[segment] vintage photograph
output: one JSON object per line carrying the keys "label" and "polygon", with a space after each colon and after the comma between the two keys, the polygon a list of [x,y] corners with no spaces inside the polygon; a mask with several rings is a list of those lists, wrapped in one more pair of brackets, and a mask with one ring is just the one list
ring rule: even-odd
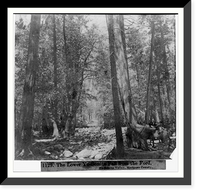
{"label": "vintage photograph", "polygon": [[137,159],[169,159],[176,147],[176,15],[144,14],[139,15],[123,14],[73,14],[56,13],[52,14],[15,14],[15,94],[14,98],[15,108],[15,160],[66,161],[114,161],[121,160],[125,161]]}

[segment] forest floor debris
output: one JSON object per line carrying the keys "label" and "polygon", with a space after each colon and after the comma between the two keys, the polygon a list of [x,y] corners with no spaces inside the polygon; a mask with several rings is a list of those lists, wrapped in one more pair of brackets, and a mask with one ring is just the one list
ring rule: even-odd
{"label": "forest floor debris", "polygon": [[[37,160],[93,160],[112,159],[116,158],[114,153],[116,142],[115,133],[115,129],[100,129],[100,127],[90,127],[88,128],[76,128],[74,137],[69,139],[65,138],[35,139],[33,146],[33,154],[32,159]],[[129,159],[134,158],[138,158],[136,157],[143,158],[147,157],[150,158],[163,158],[161,157],[167,158],[171,153],[167,153],[163,154],[164,145],[155,141],[157,146],[154,149],[150,144],[151,151],[145,152],[139,149],[133,148],[127,148],[125,145],[125,150],[126,154],[125,158]],[[126,137],[125,133],[127,128],[123,126],[122,131],[124,141]]]}

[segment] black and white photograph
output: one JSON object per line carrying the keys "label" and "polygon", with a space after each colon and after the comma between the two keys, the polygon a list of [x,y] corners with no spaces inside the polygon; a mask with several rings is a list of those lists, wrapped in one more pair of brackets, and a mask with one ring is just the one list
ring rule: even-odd
{"label": "black and white photograph", "polygon": [[166,168],[165,160],[169,160],[176,147],[176,60],[177,14],[89,14],[49,13],[21,14],[14,14],[15,47],[14,60],[15,65],[14,108],[14,159],[19,161],[26,160],[42,161],[42,171],[59,170],[82,170],[131,169],[142,170],[147,168],[153,170]]}

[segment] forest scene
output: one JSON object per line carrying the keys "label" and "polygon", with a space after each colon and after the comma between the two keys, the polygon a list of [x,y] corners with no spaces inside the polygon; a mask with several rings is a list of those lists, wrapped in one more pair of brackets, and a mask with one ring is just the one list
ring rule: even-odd
{"label": "forest scene", "polygon": [[15,134],[15,160],[96,160],[137,159],[168,159],[176,146],[176,15],[122,15],[62,14],[15,14],[15,94],[14,98]]}

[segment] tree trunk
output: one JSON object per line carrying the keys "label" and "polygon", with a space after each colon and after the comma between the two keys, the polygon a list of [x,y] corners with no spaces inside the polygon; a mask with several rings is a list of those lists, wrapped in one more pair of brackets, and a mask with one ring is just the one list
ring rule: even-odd
{"label": "tree trunk", "polygon": [[21,135],[20,131],[21,131],[19,128],[18,121],[17,106],[17,99],[15,96],[15,108],[14,106],[15,116],[14,114],[15,118],[15,125],[14,123],[15,131],[15,158],[18,154],[18,151],[21,151],[19,150],[21,145],[20,146],[21,139]]}
{"label": "tree trunk", "polygon": [[72,105],[70,113],[70,116],[68,117],[69,121],[69,136],[74,136],[75,132],[75,127],[76,117],[77,109],[76,108],[77,104],[76,99],[73,99],[72,97]]}
{"label": "tree trunk", "polygon": [[[130,82],[128,68],[127,60],[125,55],[126,51],[124,50],[125,46],[125,40],[124,38],[124,42],[122,37],[123,31],[123,26],[122,21],[123,23],[123,17],[119,16],[116,16],[115,19],[115,26],[116,24],[115,33],[116,37],[115,38],[115,46],[116,56],[115,54],[116,59],[116,63],[118,70],[118,76],[120,91],[122,98],[122,100],[124,104],[125,110],[124,112],[126,120],[134,127],[137,125],[136,114],[132,104],[131,93]],[[123,37],[125,38],[124,34]],[[122,30],[121,28],[122,26]]]}
{"label": "tree trunk", "polygon": [[[140,90],[140,73],[138,67],[138,66],[139,65],[135,64],[137,78],[138,86],[138,107],[140,111],[141,107],[141,98],[139,90]],[[140,64],[141,64],[141,63],[140,62]]]}
{"label": "tree trunk", "polygon": [[160,122],[160,120],[157,108],[156,103],[155,106],[155,122],[158,123]]}
{"label": "tree trunk", "polygon": [[154,95],[153,100],[153,108],[154,112],[153,117],[155,122],[158,123],[160,122],[160,120],[157,108],[156,99],[157,101],[156,96],[155,90],[153,87],[152,90]]}
{"label": "tree trunk", "polygon": [[160,68],[156,60],[157,69],[156,70],[157,78],[157,82],[158,96],[159,103],[160,107],[159,105],[160,109],[161,121],[163,121],[163,106],[161,94],[160,85]]}
{"label": "tree trunk", "polygon": [[127,125],[127,130],[126,134],[127,138],[127,144],[129,147],[133,146],[144,150],[148,150],[148,146],[146,140],[147,139],[144,139],[140,133],[143,126],[138,125],[137,123],[136,112],[133,106],[132,100],[131,97],[131,92],[129,74],[127,61],[125,48],[125,39],[123,40],[122,36],[125,38],[125,37],[122,32],[123,31],[124,32],[123,26],[122,21],[123,23],[123,17],[119,16],[116,16],[115,19],[115,48],[116,54],[115,52],[116,61],[117,69],[118,67],[119,92],[121,100],[122,107]]}
{"label": "tree trunk", "polygon": [[54,110],[54,105],[53,101],[49,98],[47,98],[46,101],[45,110],[44,108],[45,112],[46,122],[48,125],[47,134],[48,136],[52,135],[57,138],[59,137],[59,134],[56,121],[54,120],[56,120],[54,116],[54,112],[51,110]]}
{"label": "tree trunk", "polygon": [[59,133],[56,122],[54,120],[53,123],[53,135],[52,136],[56,138],[58,138],[60,136]]}
{"label": "tree trunk", "polygon": [[[84,75],[84,71],[82,68],[81,75],[81,79],[79,85],[79,93],[77,95],[77,99],[75,105],[75,112],[76,114],[80,105],[80,103],[83,87]],[[75,116],[74,129],[76,125],[76,115],[75,113]],[[82,106],[81,108],[81,113],[82,111]],[[82,117],[82,112],[81,115]]]}
{"label": "tree trunk", "polygon": [[121,158],[124,154],[124,150],[122,133],[121,124],[120,109],[119,102],[118,89],[117,78],[117,74],[115,58],[115,53],[114,44],[115,40],[114,33],[114,24],[113,15],[108,15],[107,18],[107,24],[109,39],[109,44],[110,58],[111,70],[111,74],[112,80],[111,78],[112,86],[113,105],[114,109],[115,126],[116,134],[116,145],[117,157]]}
{"label": "tree trunk", "polygon": [[32,123],[34,111],[34,107],[35,89],[36,74],[38,70],[38,47],[39,43],[40,25],[41,16],[39,15],[32,15],[31,17],[30,30],[29,40],[28,55],[28,59],[26,67],[25,77],[25,81],[23,90],[22,105],[21,120],[22,140],[22,149],[24,149],[24,155],[25,159],[28,156],[31,144],[32,128]]}
{"label": "tree trunk", "polygon": [[17,127],[17,99],[15,96],[14,103],[14,119],[15,123],[14,124],[15,130]]}
{"label": "tree trunk", "polygon": [[155,26],[154,21],[151,21],[151,34],[152,32],[151,41],[151,47],[150,54],[149,69],[148,81],[147,86],[147,95],[146,108],[145,121],[146,125],[149,121],[149,109],[150,103],[151,89],[151,85],[152,69],[153,58],[154,42],[154,30]]}
{"label": "tree trunk", "polygon": [[[175,24],[176,20],[176,16],[174,16],[174,70],[176,73],[176,22]],[[174,93],[175,93],[174,97],[175,111],[175,118],[176,116],[176,74],[175,72],[174,79]]]}
{"label": "tree trunk", "polygon": [[76,81],[77,83],[76,67],[73,61],[72,62],[72,58],[74,58],[74,56],[70,56],[70,53],[67,53],[67,42],[65,28],[65,15],[63,15],[63,31],[64,43],[64,47],[66,62],[66,86],[67,100],[66,107],[67,115],[66,119],[67,118],[65,126],[65,134],[68,134],[68,137],[74,135],[75,130],[76,104],[77,106],[76,100],[77,102],[77,90]]}
{"label": "tree trunk", "polygon": [[65,25],[65,15],[63,15],[63,31],[64,45],[64,50],[66,61],[66,67],[67,65],[67,51],[66,38]]}
{"label": "tree trunk", "polygon": [[48,113],[46,105],[46,103],[44,107],[43,105],[42,116],[42,131],[41,131],[43,136],[47,137],[53,134],[50,133],[49,126]]}
{"label": "tree trunk", "polygon": [[[127,79],[128,77],[127,81],[129,93],[128,99],[130,107],[132,107],[129,110],[129,118],[133,117],[132,116],[131,117],[132,113],[135,118],[136,121],[137,119],[137,112],[135,106],[135,104],[133,102],[130,82],[129,73],[128,62],[126,48],[126,41],[125,34],[124,23],[124,19],[123,15],[119,15],[119,28],[120,26],[121,35],[123,46],[124,54],[126,63],[127,75]],[[130,121],[131,123],[131,120]]]}
{"label": "tree trunk", "polygon": [[57,104],[58,106],[57,95],[57,48],[56,33],[56,22],[55,15],[53,15],[53,53],[54,69],[54,89],[55,93],[54,104],[54,114],[55,122],[58,123]]}
{"label": "tree trunk", "polygon": [[161,38],[161,50],[163,62],[164,67],[165,71],[165,78],[166,82],[165,80],[166,90],[168,103],[169,119],[171,120],[170,116],[171,117],[172,110],[171,112],[171,103],[170,96],[171,90],[169,77],[170,77],[168,68],[167,59],[165,47],[164,36],[163,28],[161,20],[160,22]]}
{"label": "tree trunk", "polygon": [[70,62],[68,60],[69,58],[67,54],[67,47],[65,25],[65,15],[63,15],[63,30],[64,46],[64,51],[66,63],[66,87],[67,99],[67,103],[65,103],[66,107],[64,108],[67,113],[65,119],[66,119],[65,122],[65,126],[64,137],[69,137],[71,129],[71,116],[72,102],[70,93],[71,87],[70,75],[69,70],[70,72]]}

